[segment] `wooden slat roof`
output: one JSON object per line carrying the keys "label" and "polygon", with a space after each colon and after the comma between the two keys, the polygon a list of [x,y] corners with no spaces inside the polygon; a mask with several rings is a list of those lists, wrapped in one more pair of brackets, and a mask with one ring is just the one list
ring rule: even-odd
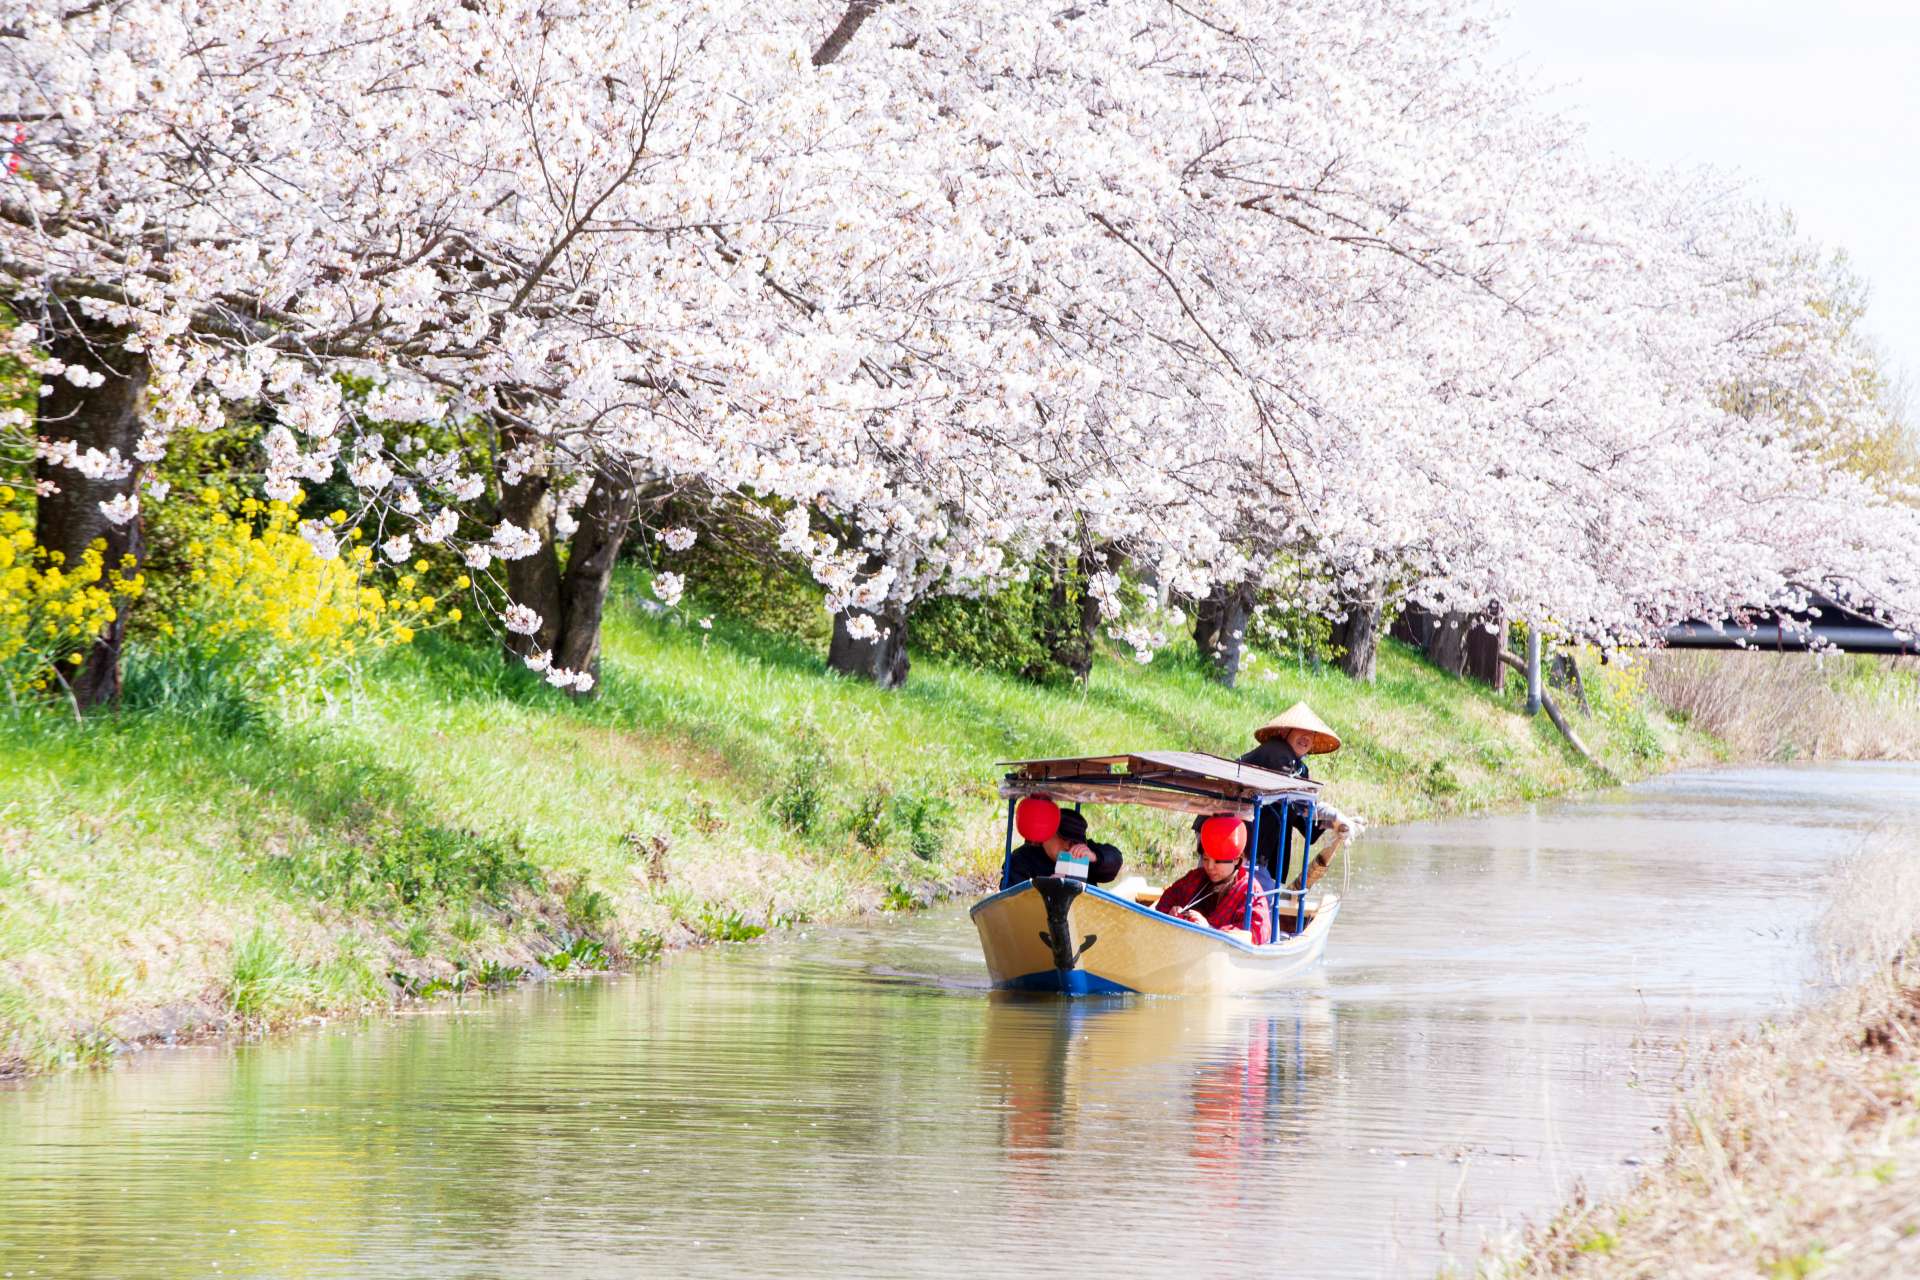
{"label": "wooden slat roof", "polygon": [[1067,802],[1134,803],[1188,813],[1230,812],[1250,817],[1253,802],[1285,795],[1316,796],[1320,785],[1213,755],[1189,752],[1146,752],[1124,754],[1003,762],[1008,771],[1000,789],[1003,797],[1042,793]]}

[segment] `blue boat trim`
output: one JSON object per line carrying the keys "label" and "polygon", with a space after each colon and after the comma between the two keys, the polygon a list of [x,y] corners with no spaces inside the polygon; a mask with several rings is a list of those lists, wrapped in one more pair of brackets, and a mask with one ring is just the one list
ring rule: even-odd
{"label": "blue boat trim", "polygon": [[1133,989],[1081,969],[1062,971],[1053,968],[1028,974],[1001,984],[1001,989],[1024,992],[1076,995],[1100,995],[1133,994]]}
{"label": "blue boat trim", "polygon": [[[1220,944],[1253,955],[1271,955],[1302,944],[1304,933],[1288,935],[1268,944],[1257,946],[1226,935],[1217,930],[1172,916],[1118,896],[1100,887],[1089,884],[1084,889],[1083,896],[1093,896],[1137,914],[1150,918],[1157,924],[1203,934]],[[1031,882],[1023,882],[1010,888],[998,891],[974,904],[970,911],[970,917],[991,904],[1019,893],[1030,891],[1037,893]]]}

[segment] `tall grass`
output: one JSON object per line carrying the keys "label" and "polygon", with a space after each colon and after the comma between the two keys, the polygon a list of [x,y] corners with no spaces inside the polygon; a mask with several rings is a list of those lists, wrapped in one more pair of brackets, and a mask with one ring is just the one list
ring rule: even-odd
{"label": "tall grass", "polygon": [[1688,717],[1693,725],[1725,741],[1729,751],[1739,758],[1787,760],[1809,758],[1920,759],[1920,675],[1897,659],[1755,652],[1668,651],[1654,655],[1649,662],[1648,688],[1663,704]]}
{"label": "tall grass", "polygon": [[235,1015],[249,1021],[268,1018],[285,1008],[299,1003],[306,992],[306,974],[271,925],[261,924],[254,927],[233,947],[227,992],[230,1006]]}

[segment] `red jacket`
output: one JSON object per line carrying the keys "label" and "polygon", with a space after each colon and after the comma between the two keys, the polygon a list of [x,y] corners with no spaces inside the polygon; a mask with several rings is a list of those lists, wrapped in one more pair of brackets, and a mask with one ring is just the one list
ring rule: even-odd
{"label": "red jacket", "polygon": [[[1156,910],[1169,914],[1178,914],[1190,906],[1197,907],[1215,929],[1242,929],[1246,923],[1249,870],[1243,861],[1231,879],[1217,888],[1207,878],[1203,868],[1197,867],[1167,888],[1156,903]],[[1252,943],[1260,945],[1269,941],[1269,918],[1265,904],[1256,902],[1251,925]]]}

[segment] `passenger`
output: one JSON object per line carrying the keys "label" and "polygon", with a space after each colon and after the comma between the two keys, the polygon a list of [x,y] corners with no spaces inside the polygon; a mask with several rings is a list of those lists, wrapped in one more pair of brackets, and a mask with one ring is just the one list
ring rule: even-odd
{"label": "passenger", "polygon": [[1258,946],[1268,941],[1271,933],[1266,902],[1256,901],[1251,916],[1251,931],[1243,927],[1247,922],[1249,889],[1252,882],[1246,856],[1246,824],[1227,814],[1206,819],[1199,831],[1200,865],[1166,889],[1154,906],[1157,911],[1223,932]]}
{"label": "passenger", "polygon": [[1121,851],[1114,845],[1089,841],[1086,819],[1078,810],[1060,810],[1057,830],[1042,840],[1023,843],[1013,851],[1004,889],[1035,878],[1053,876],[1058,858],[1069,852],[1089,862],[1087,878],[1089,882],[1099,884],[1109,883],[1119,876],[1123,859]]}

